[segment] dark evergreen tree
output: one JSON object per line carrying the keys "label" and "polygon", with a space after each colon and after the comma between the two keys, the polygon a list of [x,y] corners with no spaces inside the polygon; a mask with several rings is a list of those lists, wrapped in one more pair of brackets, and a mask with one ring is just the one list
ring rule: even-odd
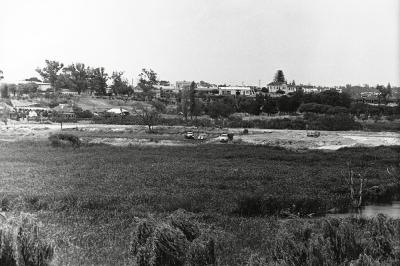
{"label": "dark evergreen tree", "polygon": [[275,75],[274,80],[274,82],[280,83],[284,83],[286,82],[284,74],[282,70],[278,70]]}
{"label": "dark evergreen tree", "polygon": [[196,107],[195,94],[196,83],[193,81],[190,86],[189,93],[189,100],[190,104],[189,109],[191,118],[191,120],[195,112]]}

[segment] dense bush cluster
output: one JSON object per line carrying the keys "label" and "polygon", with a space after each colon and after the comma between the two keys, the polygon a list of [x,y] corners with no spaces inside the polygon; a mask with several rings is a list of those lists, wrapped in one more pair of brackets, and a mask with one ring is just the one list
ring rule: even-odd
{"label": "dense bush cluster", "polygon": [[[308,128],[318,130],[357,130],[361,129],[361,125],[353,119],[350,115],[342,113],[340,114],[318,114],[308,113],[303,117],[305,118],[299,117],[293,119],[287,118],[262,119],[246,120],[239,117],[231,116],[226,119],[218,119],[214,120],[205,118],[189,120],[185,120],[184,118],[160,118],[157,125],[175,126],[179,125],[184,126],[218,127],[243,128],[279,129],[285,129],[304,130]],[[143,123],[137,116],[127,116],[123,117],[94,117],[94,123],[105,124],[144,125]]]}
{"label": "dense bush cluster", "polygon": [[352,103],[349,109],[350,113],[357,116],[365,115],[370,116],[391,116],[400,115],[400,106],[395,106],[377,105],[373,105],[362,103]]}
{"label": "dense bush cluster", "polygon": [[142,220],[137,226],[132,235],[130,253],[137,266],[144,266],[161,265],[170,266],[191,265],[195,266],[208,265],[216,265],[215,248],[214,239],[205,232],[202,232],[196,222],[190,220],[188,214],[182,210],[178,210],[169,216],[166,221],[157,221],[151,218]]}
{"label": "dense bush cluster", "polygon": [[52,146],[55,147],[60,147],[71,146],[76,148],[81,146],[81,140],[76,136],[72,134],[58,133],[59,134],[54,134],[49,137],[49,141],[50,141]]}
{"label": "dense bush cluster", "polygon": [[275,237],[272,249],[267,251],[268,257],[263,259],[264,263],[276,263],[286,265],[398,265],[400,262],[400,252],[399,248],[400,240],[400,221],[389,219],[382,215],[378,215],[377,217],[372,219],[354,218],[340,219],[332,218],[319,220],[315,223],[302,222],[297,219],[285,225],[281,226]]}

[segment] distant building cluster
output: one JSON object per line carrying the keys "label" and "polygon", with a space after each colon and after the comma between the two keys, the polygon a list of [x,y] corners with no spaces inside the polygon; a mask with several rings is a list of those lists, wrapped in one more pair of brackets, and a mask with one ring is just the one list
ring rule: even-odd
{"label": "distant building cluster", "polygon": [[[291,96],[297,91],[301,91],[304,93],[319,93],[328,90],[334,90],[342,93],[342,88],[334,87],[318,87],[310,85],[297,85],[293,82],[289,83],[285,81],[279,81],[275,80],[264,86],[243,86],[220,85],[212,84],[202,81],[195,83],[194,90],[195,94],[202,96],[230,96],[255,97],[257,94],[268,95],[272,97],[280,97],[284,95]],[[191,90],[192,81],[182,80],[184,81],[176,81],[174,85],[168,81],[162,81],[157,84],[152,86],[152,92],[155,98],[163,98],[174,99],[180,93]],[[37,88],[37,93],[46,94],[51,94],[56,92],[50,83],[42,82],[35,80],[33,81],[26,80],[18,82],[18,85],[35,85]],[[57,93],[69,96],[77,96],[79,92],[69,89],[57,90]],[[133,95],[143,93],[143,89],[138,86],[133,87]],[[104,92],[108,95],[113,95],[114,91],[109,85]],[[87,92],[81,92],[86,94]]]}

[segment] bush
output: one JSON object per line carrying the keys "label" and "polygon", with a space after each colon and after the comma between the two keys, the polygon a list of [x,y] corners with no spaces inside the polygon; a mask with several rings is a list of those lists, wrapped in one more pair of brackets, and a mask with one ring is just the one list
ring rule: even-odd
{"label": "bush", "polygon": [[80,138],[72,134],[68,134],[58,133],[60,134],[55,134],[50,136],[49,139],[53,147],[62,147],[66,146],[71,145],[76,148],[81,146],[81,143]]}
{"label": "bush", "polygon": [[299,108],[299,112],[302,113],[308,112],[312,113],[316,113],[323,114],[329,112],[327,111],[333,108],[333,106],[329,105],[320,104],[316,103],[304,103],[306,104],[302,104]]}
{"label": "bush", "polygon": [[5,265],[14,266],[20,265],[43,266],[50,265],[53,257],[54,251],[53,246],[39,237],[39,228],[33,218],[27,215],[22,215],[14,219],[4,220],[0,226],[0,265]]}
{"label": "bush", "polygon": [[187,213],[180,210],[171,215],[167,221],[156,221],[151,218],[143,220],[138,224],[132,235],[130,254],[136,262],[136,265],[144,266],[155,265],[175,266],[192,265],[215,265],[215,246],[213,238],[205,233],[201,233],[196,223],[191,222]]}

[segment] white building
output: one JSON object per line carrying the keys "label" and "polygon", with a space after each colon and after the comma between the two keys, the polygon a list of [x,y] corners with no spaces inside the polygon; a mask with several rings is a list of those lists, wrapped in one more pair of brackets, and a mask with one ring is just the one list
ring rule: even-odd
{"label": "white building", "polygon": [[80,94],[76,91],[72,91],[68,89],[62,89],[60,93],[64,95],[69,95],[76,96]]}
{"label": "white building", "polygon": [[204,94],[219,94],[219,88],[215,86],[216,87],[209,87],[199,86],[199,85],[195,88],[195,92],[201,94],[201,93]]}
{"label": "white building", "polygon": [[246,96],[250,96],[255,94],[255,93],[250,87],[238,86],[230,86],[226,87],[218,87],[219,95],[225,95],[225,96],[229,95],[240,96],[238,95]]}
{"label": "white building", "polygon": [[301,86],[302,89],[304,93],[319,93],[320,91],[319,89],[313,86],[309,85],[305,86]]}
{"label": "white building", "polygon": [[269,93],[273,93],[284,92],[284,94],[286,94],[291,93],[296,91],[296,87],[291,85],[289,85],[285,82],[272,82],[267,85],[267,86]]}
{"label": "white building", "polygon": [[45,92],[49,90],[52,90],[53,89],[50,83],[38,82],[36,82],[34,83],[38,85],[38,91]]}

